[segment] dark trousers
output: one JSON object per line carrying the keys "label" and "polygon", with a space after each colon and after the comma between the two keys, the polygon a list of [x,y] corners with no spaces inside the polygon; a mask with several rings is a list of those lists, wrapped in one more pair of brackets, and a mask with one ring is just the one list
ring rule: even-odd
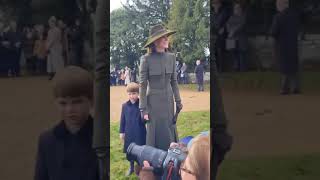
{"label": "dark trousers", "polygon": [[183,84],[188,84],[187,78],[186,75],[183,77]]}
{"label": "dark trousers", "polygon": [[26,58],[27,71],[33,74],[35,73],[37,68],[36,64],[36,60],[35,57],[28,57],[30,58]]}
{"label": "dark trousers", "polygon": [[181,78],[182,80],[181,75],[181,73],[179,73],[178,72],[177,77],[178,84],[181,84]]}
{"label": "dark trousers", "polygon": [[6,76],[8,75],[9,63],[10,62],[9,55],[4,53],[3,52],[0,56],[0,76]]}
{"label": "dark trousers", "polygon": [[198,90],[199,91],[204,91],[203,79],[199,79],[199,81],[197,78]]}
{"label": "dark trousers", "polygon": [[36,71],[40,74],[46,74],[46,68],[47,64],[46,59],[44,59],[36,58]]}
{"label": "dark trousers", "polygon": [[21,53],[19,52],[13,51],[15,52],[11,52],[10,55],[9,62],[10,60],[9,65],[9,69],[11,73],[12,76],[19,76],[20,74],[20,57]]}
{"label": "dark trousers", "polygon": [[294,92],[299,92],[300,90],[300,85],[299,74],[297,73],[294,73],[290,74],[282,74],[281,85],[281,91],[284,93],[289,93],[291,89]]}
{"label": "dark trousers", "polygon": [[246,55],[245,51],[238,49],[240,48],[235,48],[237,49],[232,50],[233,59],[234,61],[234,65],[233,67],[235,71],[246,71],[247,69],[247,64],[245,55]]}
{"label": "dark trousers", "polygon": [[73,47],[75,48],[71,50],[73,54],[72,60],[71,61],[71,65],[79,66],[82,67],[83,65],[83,52],[84,48],[81,46],[76,46],[78,47]]}

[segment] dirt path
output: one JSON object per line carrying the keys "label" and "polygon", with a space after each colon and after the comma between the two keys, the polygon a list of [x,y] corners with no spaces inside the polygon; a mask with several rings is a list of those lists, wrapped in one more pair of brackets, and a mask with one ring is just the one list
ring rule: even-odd
{"label": "dirt path", "polygon": [[[210,92],[197,92],[189,90],[180,90],[180,95],[182,99],[182,102],[184,107],[182,111],[184,112],[191,111],[195,111],[210,110]],[[125,87],[121,86],[122,87],[119,86],[115,87],[111,87],[110,90],[110,109],[111,121],[119,121],[120,117],[121,109],[122,104],[128,100]]]}
{"label": "dirt path", "polygon": [[319,141],[320,133],[319,129],[320,123],[320,113],[319,109],[320,101],[320,95],[306,95],[280,96],[275,93],[273,94],[254,93],[224,92],[225,109],[229,120],[229,125],[230,131],[234,137],[234,145],[230,155],[231,158],[251,157],[265,155],[282,155],[320,152],[320,145]]}

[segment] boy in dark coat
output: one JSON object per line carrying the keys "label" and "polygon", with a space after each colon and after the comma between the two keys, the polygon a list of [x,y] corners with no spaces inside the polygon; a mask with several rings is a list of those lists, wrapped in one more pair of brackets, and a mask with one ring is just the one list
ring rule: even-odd
{"label": "boy in dark coat", "polygon": [[[145,145],[146,143],[146,131],[145,124],[142,118],[141,117],[139,106],[139,85],[136,83],[129,83],[127,86],[127,91],[129,99],[129,100],[122,105],[122,108],[120,124],[120,137],[121,139],[124,143],[124,147],[123,152],[126,153],[128,146],[133,142],[137,144],[138,145]],[[128,176],[132,174],[134,171],[134,161],[130,161],[130,167],[126,175]]]}
{"label": "boy in dark coat", "polygon": [[62,120],[57,125],[40,135],[36,163],[34,180],[99,180],[98,167],[98,163],[93,149],[92,148],[93,124],[93,119],[90,115],[90,111],[93,103],[93,79],[87,71],[79,67],[69,66],[56,74],[54,81],[54,86],[53,90],[56,104]]}

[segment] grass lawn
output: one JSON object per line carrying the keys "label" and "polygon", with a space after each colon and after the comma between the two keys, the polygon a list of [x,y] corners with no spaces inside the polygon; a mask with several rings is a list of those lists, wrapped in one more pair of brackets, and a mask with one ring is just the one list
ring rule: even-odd
{"label": "grass lawn", "polygon": [[[240,90],[259,91],[274,91],[272,90],[278,91],[280,88],[280,73],[276,72],[242,72],[240,73],[223,73],[219,75],[222,85],[224,89]],[[301,73],[301,82],[302,90],[305,91],[319,92],[320,88],[320,84],[315,82],[320,82],[320,72],[312,72],[309,71]]]}
{"label": "grass lawn", "polygon": [[319,180],[320,178],[319,164],[320,158],[320,154],[315,154],[311,155],[307,155],[293,156],[281,157],[259,158],[255,158],[243,160],[226,160],[221,167],[220,172],[219,180]]}
{"label": "grass lawn", "polygon": [[[110,164],[111,162],[110,173],[111,179],[123,180],[126,179],[137,180],[135,179],[139,179],[133,175],[129,178],[124,176],[127,171],[129,167],[129,163],[126,159],[124,153],[122,153],[123,145],[120,141],[119,136],[119,123],[110,122],[110,136],[111,134],[110,141],[111,148],[110,153]],[[179,137],[184,137],[190,135],[195,136],[199,134],[200,132],[210,130],[210,111],[203,111],[201,112],[183,112],[179,115],[178,120],[178,129]]]}

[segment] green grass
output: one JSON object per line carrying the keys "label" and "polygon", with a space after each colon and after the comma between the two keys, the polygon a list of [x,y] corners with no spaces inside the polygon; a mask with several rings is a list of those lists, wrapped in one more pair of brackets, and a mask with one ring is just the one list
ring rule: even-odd
{"label": "green grass", "polygon": [[[111,162],[110,173],[111,179],[124,180],[124,179],[137,180],[138,178],[133,175],[129,178],[124,176],[129,167],[129,164],[125,157],[125,153],[122,153],[123,145],[120,141],[119,136],[119,123],[114,122],[110,122],[110,134],[111,132],[110,143],[111,147],[110,154],[110,164]],[[200,111],[198,112],[183,112],[179,115],[178,120],[178,129],[179,137],[184,137],[190,135],[195,136],[199,134],[200,132],[210,130],[210,111]]]}
{"label": "green grass", "polygon": [[[223,88],[228,90],[232,89],[233,90],[238,90],[261,91],[274,91],[272,90],[278,91],[280,88],[280,73],[274,72],[243,72],[239,73],[226,73],[220,74],[221,83]],[[320,88],[320,84],[315,82],[320,82],[320,72],[312,72],[309,71],[301,73],[301,82],[302,90],[305,91],[319,92]]]}
{"label": "green grass", "polygon": [[219,180],[319,180],[320,178],[319,164],[320,158],[320,154],[314,154],[312,155],[291,156],[283,157],[261,158],[248,159],[244,160],[226,160],[221,167],[219,174]]}

